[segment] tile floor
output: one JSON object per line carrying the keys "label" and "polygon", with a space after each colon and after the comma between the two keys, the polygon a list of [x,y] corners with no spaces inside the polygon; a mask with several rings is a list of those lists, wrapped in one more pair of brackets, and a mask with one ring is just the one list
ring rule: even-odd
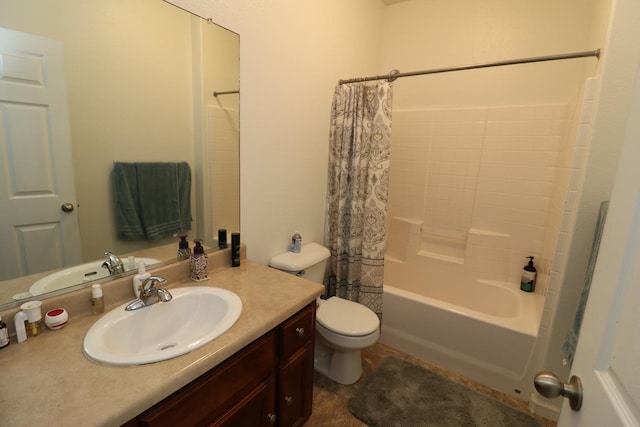
{"label": "tile floor", "polygon": [[[524,412],[528,412],[526,404],[516,399],[493,390],[467,379],[443,370],[386,346],[378,343],[373,348],[363,351],[363,377],[352,386],[342,386],[317,373],[314,374],[314,390],[312,416],[304,427],[323,427],[327,426],[346,427],[361,427],[366,425],[350,414],[347,408],[348,401],[364,378],[371,374],[380,363],[387,357],[391,355],[405,359],[446,376],[469,387],[493,397]],[[556,427],[556,422],[536,416],[540,423],[541,427]]]}

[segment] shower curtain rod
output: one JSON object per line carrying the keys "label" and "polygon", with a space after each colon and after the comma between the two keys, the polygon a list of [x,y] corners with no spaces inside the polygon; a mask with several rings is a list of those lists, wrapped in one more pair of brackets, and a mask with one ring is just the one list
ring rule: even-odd
{"label": "shower curtain rod", "polygon": [[485,68],[501,66],[541,62],[559,60],[579,58],[590,57],[600,58],[601,48],[596,50],[571,53],[526,58],[511,60],[507,60],[478,64],[435,69],[401,73],[397,70],[392,70],[386,75],[381,75],[370,77],[355,78],[343,80],[339,80],[340,85],[348,83],[362,82],[378,80],[387,80],[391,83],[400,77],[404,77],[431,74],[444,73],[454,71],[459,71]]}
{"label": "shower curtain rod", "polygon": [[236,90],[232,91],[214,91],[213,94],[214,97],[218,97],[220,95],[235,94],[239,94],[240,92],[239,90]]}

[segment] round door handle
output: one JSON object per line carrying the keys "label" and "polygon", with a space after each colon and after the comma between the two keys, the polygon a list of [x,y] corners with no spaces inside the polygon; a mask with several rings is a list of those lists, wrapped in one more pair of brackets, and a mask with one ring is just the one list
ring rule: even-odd
{"label": "round door handle", "polygon": [[569,383],[563,383],[555,374],[548,372],[539,372],[534,378],[534,384],[537,391],[546,398],[554,398],[559,396],[563,396],[569,399],[570,408],[576,412],[580,410],[582,402],[583,393],[582,384],[580,378],[574,375],[570,379]]}
{"label": "round door handle", "polygon": [[296,328],[296,332],[299,337],[300,337],[304,336],[305,332],[304,328],[300,327],[298,328]]}
{"label": "round door handle", "polygon": [[270,413],[267,416],[268,421],[270,424],[274,424],[276,420],[277,417],[276,414]]}
{"label": "round door handle", "polygon": [[293,401],[293,397],[289,396],[286,396],[284,399],[286,404],[290,406],[291,404],[292,406]]}
{"label": "round door handle", "polygon": [[66,202],[68,203],[63,203],[61,207],[62,211],[66,213],[72,212],[74,209],[74,205],[71,203],[70,203]]}

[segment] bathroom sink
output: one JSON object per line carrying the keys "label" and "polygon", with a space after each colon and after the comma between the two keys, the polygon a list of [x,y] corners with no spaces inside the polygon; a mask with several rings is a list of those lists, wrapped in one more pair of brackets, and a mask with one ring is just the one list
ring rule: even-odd
{"label": "bathroom sink", "polygon": [[[101,266],[105,260],[99,260],[71,267],[55,272],[44,277],[35,282],[29,289],[29,293],[34,296],[49,292],[51,292],[86,282],[104,278],[109,276],[109,271]],[[131,271],[137,268],[137,263],[142,260],[146,267],[161,261],[153,258],[140,258],[136,257],[133,265],[129,266],[127,261],[124,262],[126,271]]]}
{"label": "bathroom sink", "polygon": [[234,324],[241,314],[242,306],[240,298],[234,293],[225,289],[210,287],[186,287],[169,290],[174,297],[171,301],[158,303],[132,311],[125,311],[126,303],[112,310],[99,319],[90,329],[85,336],[83,344],[83,352],[89,359],[101,363],[113,365],[137,365],[158,362],[179,356],[195,350],[223,334]]}

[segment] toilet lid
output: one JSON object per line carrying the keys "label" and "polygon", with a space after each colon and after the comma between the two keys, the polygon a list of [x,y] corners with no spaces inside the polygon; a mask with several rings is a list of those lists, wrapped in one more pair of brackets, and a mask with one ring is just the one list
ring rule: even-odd
{"label": "toilet lid", "polygon": [[379,326],[379,319],[373,311],[361,304],[336,297],[332,297],[320,304],[316,316],[316,321],[326,328],[341,335],[352,336],[362,336],[370,334],[377,330]]}

